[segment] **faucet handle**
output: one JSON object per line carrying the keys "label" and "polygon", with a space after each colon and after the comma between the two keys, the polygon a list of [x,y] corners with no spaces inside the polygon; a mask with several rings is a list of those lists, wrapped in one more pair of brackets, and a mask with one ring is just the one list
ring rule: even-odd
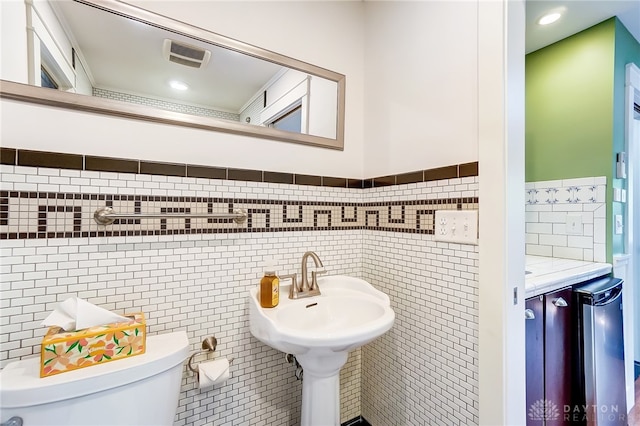
{"label": "faucet handle", "polygon": [[292,283],[289,290],[289,298],[292,299],[296,298],[299,291],[298,285],[297,282],[297,275],[298,274],[294,273],[292,274],[284,275],[280,275],[279,277],[280,281],[287,279],[291,279]]}
{"label": "faucet handle", "polygon": [[318,289],[317,276],[322,274],[326,274],[327,273],[326,269],[322,268],[314,271],[311,271],[312,278],[311,283],[309,290],[316,290]]}

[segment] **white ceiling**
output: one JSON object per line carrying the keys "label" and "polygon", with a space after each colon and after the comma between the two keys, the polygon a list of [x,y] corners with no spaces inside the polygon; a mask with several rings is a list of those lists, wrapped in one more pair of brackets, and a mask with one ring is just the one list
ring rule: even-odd
{"label": "white ceiling", "polygon": [[[616,15],[634,37],[640,42],[640,0],[526,0],[526,53],[532,52],[590,27]],[[535,22],[547,12],[556,9],[564,9],[563,15],[558,22],[542,27]]]}

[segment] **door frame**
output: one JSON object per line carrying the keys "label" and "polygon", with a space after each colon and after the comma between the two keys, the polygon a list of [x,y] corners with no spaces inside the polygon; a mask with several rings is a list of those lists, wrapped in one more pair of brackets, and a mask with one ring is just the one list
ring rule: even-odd
{"label": "door frame", "polygon": [[640,161],[640,128],[635,122],[634,102],[640,104],[640,69],[633,63],[628,63],[626,67],[625,96],[625,151],[627,155],[627,177],[626,181],[627,201],[624,208],[627,221],[625,225],[626,231],[624,236],[625,254],[621,256],[614,256],[614,272],[619,271],[624,275],[625,285],[623,304],[624,308],[624,324],[627,406],[630,410],[635,402],[634,387],[634,361],[640,361],[640,313],[636,307],[640,307],[640,223],[633,219],[640,214]]}

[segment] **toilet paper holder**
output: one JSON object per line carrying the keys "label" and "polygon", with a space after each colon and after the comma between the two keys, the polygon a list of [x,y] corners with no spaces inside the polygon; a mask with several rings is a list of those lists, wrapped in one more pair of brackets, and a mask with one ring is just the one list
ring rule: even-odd
{"label": "toilet paper holder", "polygon": [[[188,361],[188,369],[197,375],[199,372],[197,365],[193,366],[193,361],[194,357],[200,353],[206,352],[204,353],[215,352],[217,345],[217,340],[214,336],[210,336],[205,338],[202,342],[202,351],[193,353],[190,357]],[[229,358],[229,364],[232,364],[233,358]]]}

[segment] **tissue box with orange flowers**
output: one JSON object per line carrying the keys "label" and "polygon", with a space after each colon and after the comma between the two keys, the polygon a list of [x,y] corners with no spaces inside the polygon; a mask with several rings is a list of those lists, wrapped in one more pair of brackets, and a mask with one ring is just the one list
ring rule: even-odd
{"label": "tissue box with orange flowers", "polygon": [[44,377],[142,354],[146,351],[146,326],[144,314],[140,312],[125,315],[130,321],[97,326],[75,331],[65,331],[59,327],[50,327],[42,340],[41,350],[40,377]]}

